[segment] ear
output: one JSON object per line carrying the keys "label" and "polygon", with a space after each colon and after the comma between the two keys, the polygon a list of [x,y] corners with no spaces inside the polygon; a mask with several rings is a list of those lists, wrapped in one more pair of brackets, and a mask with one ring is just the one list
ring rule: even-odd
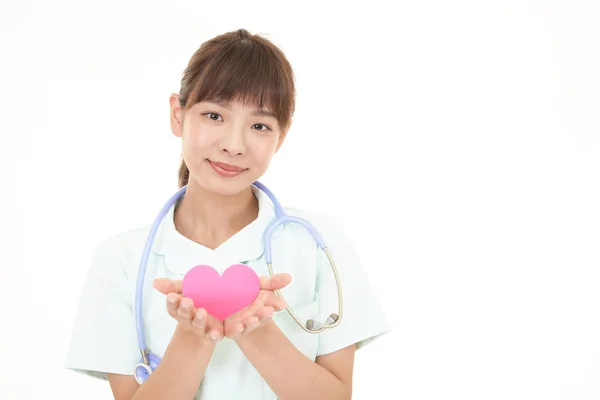
{"label": "ear", "polygon": [[183,132],[183,110],[180,104],[180,100],[179,95],[174,93],[170,96],[169,100],[170,104],[170,124],[173,135],[177,137],[181,137]]}

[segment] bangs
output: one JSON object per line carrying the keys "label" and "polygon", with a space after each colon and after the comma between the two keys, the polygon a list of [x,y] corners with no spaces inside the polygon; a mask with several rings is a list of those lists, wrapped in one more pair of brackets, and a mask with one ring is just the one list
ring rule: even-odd
{"label": "bangs", "polygon": [[186,109],[201,101],[230,102],[238,101],[247,106],[253,107],[272,113],[283,129],[287,129],[294,111],[294,79],[288,63],[283,54],[278,50],[250,40],[240,39],[225,46],[221,43],[210,56],[205,57],[204,61],[195,74],[186,103]]}

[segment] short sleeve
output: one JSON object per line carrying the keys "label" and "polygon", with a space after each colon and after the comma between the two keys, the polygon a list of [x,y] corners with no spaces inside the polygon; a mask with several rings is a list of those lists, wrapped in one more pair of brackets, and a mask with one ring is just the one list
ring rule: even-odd
{"label": "short sleeve", "polygon": [[138,348],[132,299],[128,277],[119,259],[124,255],[119,248],[115,238],[101,244],[95,254],[83,285],[75,318],[71,340],[67,354],[65,368],[106,380],[106,373],[132,375],[136,364],[140,358]]}
{"label": "short sleeve", "polygon": [[[318,356],[334,352],[355,343],[357,350],[389,331],[389,325],[378,300],[369,282],[368,277],[350,240],[340,223],[335,220],[330,220],[321,233],[327,247],[336,265],[342,289],[343,311],[341,322],[338,326],[323,332],[319,335]],[[319,309],[319,317],[322,322],[332,313],[337,313],[338,307],[338,302],[335,278],[327,257],[323,251],[319,251],[318,261],[317,294]]]}

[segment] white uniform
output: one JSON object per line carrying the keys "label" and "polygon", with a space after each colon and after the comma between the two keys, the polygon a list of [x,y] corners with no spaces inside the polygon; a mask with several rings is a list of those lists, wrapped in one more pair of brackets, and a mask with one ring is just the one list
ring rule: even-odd
{"label": "white uniform", "polygon": [[[150,226],[115,236],[99,246],[84,284],[65,367],[103,379],[107,373],[132,375],[140,359],[134,311],[138,266]],[[143,302],[143,324],[148,350],[162,357],[171,339],[177,322],[167,313],[165,296],[152,287],[152,280],[160,276],[179,280],[191,268],[200,264],[210,265],[221,273],[231,264],[244,263],[254,269],[259,276],[268,276],[269,272],[264,259],[263,231],[274,216],[273,206],[265,194],[257,189],[253,191],[260,202],[258,218],[216,249],[212,250],[187,239],[175,230],[172,206],[158,230],[148,263]],[[319,334],[310,334],[301,329],[284,309],[272,318],[297,349],[314,361],[317,356],[334,352],[352,344],[358,347],[388,331],[387,321],[351,244],[338,223],[330,217],[287,208],[289,214],[305,218],[314,225],[327,245],[337,266],[342,287],[344,304],[343,318],[339,326]],[[302,321],[312,318],[323,322],[329,314],[338,312],[336,284],[328,260],[306,229],[298,224],[286,224],[276,230],[272,238],[273,272],[291,273],[292,283],[281,291],[287,302]],[[217,344],[195,399],[211,400],[244,399],[273,399],[277,397],[232,340],[225,338]]]}

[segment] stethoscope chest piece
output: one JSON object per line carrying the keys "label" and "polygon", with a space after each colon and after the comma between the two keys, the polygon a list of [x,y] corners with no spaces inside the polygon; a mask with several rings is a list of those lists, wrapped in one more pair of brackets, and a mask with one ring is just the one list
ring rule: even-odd
{"label": "stethoscope chest piece", "polygon": [[142,384],[157,367],[161,361],[160,357],[152,353],[148,353],[142,352],[142,358],[138,364],[136,365],[134,377],[138,384]]}

